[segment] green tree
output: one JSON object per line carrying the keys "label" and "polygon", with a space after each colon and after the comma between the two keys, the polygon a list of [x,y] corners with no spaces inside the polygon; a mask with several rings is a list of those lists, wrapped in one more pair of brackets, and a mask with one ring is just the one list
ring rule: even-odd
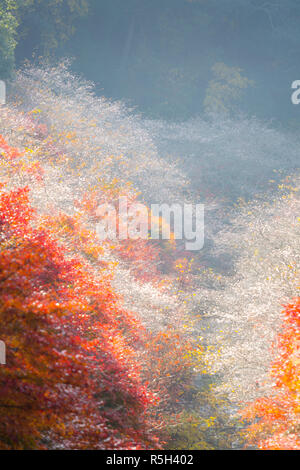
{"label": "green tree", "polygon": [[75,30],[76,21],[87,13],[88,9],[88,0],[0,0],[0,78],[5,79],[10,77],[13,73],[15,62],[15,55],[17,44],[19,46],[17,51],[20,57],[28,57],[34,52],[46,56],[51,55],[59,45],[71,37]]}
{"label": "green tree", "polygon": [[18,0],[19,8],[18,12],[20,22],[19,33],[23,43],[22,49],[26,48],[48,57],[59,45],[67,40],[74,34],[76,21],[88,12],[89,0],[31,0],[23,1]]}
{"label": "green tree", "polygon": [[16,41],[18,22],[16,18],[16,13],[18,6],[16,1],[12,0],[0,0],[0,79],[4,79],[8,78],[11,74],[14,66],[14,53],[17,42]]}
{"label": "green tree", "polygon": [[242,75],[242,70],[238,67],[230,67],[223,63],[216,63],[212,68],[214,78],[210,81],[205,95],[204,104],[205,111],[211,113],[228,113],[233,110],[234,110],[235,104],[242,96],[243,91],[248,87],[254,85],[253,81]]}

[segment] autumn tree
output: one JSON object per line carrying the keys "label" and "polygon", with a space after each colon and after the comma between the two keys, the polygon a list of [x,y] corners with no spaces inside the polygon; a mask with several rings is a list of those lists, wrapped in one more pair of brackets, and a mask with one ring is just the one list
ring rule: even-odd
{"label": "autumn tree", "polygon": [[[43,448],[144,448],[157,446],[150,422],[146,424],[146,408],[158,399],[146,389],[141,380],[140,367],[136,354],[141,327],[137,321],[120,306],[118,299],[103,271],[95,272],[80,255],[74,257],[69,249],[56,239],[52,229],[43,227],[29,200],[30,188],[7,189],[2,182],[0,202],[1,226],[0,282],[1,310],[1,340],[5,342],[7,349],[7,365],[1,368],[0,408],[1,412],[1,448],[6,449]],[[3,160],[19,159],[19,153],[9,147],[2,139]]]}
{"label": "autumn tree", "polygon": [[[187,328],[192,313],[197,321],[204,306],[201,295],[208,292],[199,287],[197,269],[190,270],[190,258],[177,250],[174,240],[160,244],[152,240],[98,240],[95,232],[98,205],[105,202],[113,205],[120,195],[126,195],[129,201],[183,202],[189,197],[188,182],[177,164],[170,158],[162,156],[153,137],[156,131],[154,123],[146,123],[123,105],[95,96],[91,85],[72,74],[64,62],[57,67],[27,67],[18,73],[11,89],[11,98],[14,102],[2,108],[0,123],[4,133],[21,151],[12,151],[1,144],[5,151],[1,167],[1,179],[17,190],[27,184],[30,188],[29,197],[38,217],[31,222],[42,230],[63,250],[60,262],[75,260],[77,268],[70,273],[68,288],[64,292],[68,299],[79,296],[80,308],[73,310],[76,319],[85,305],[88,309],[79,335],[75,319],[70,315],[66,324],[67,331],[79,338],[79,348],[86,344],[94,359],[87,363],[84,354],[82,366],[89,374],[89,388],[96,391],[105,382],[103,394],[99,392],[103,415],[119,440],[106,442],[114,448],[152,447],[156,445],[155,436],[159,436],[160,444],[183,446],[186,442],[195,447],[230,446],[230,442],[212,437],[219,431],[221,437],[227,416],[222,417],[218,410],[225,403],[214,405],[214,391],[209,387],[197,397],[206,366],[203,362],[207,333],[200,334],[197,327]],[[67,448],[97,447],[93,426],[97,421],[98,415],[89,410],[91,434],[86,436],[74,430],[74,441],[68,433],[79,416],[79,427],[85,420],[79,407],[73,415],[61,414],[67,437],[51,438],[47,445],[61,445]],[[109,363],[107,375],[103,356],[114,337],[119,339],[113,344],[118,350],[113,355],[122,371],[111,369]],[[132,379],[138,398],[133,402],[129,391],[126,400],[123,395],[124,387],[128,386]],[[168,258],[168,270],[162,269],[162,260]],[[121,396],[113,395],[118,383]],[[90,397],[89,406],[93,407],[94,399]],[[89,338],[95,342],[90,349]],[[99,346],[101,351],[100,357],[96,352]],[[102,321],[103,311],[108,316]],[[139,434],[143,427],[146,434]],[[129,430],[125,438],[125,426]],[[127,417],[132,412],[132,421]],[[139,393],[144,394],[144,402]]]}
{"label": "autumn tree", "polygon": [[274,346],[277,353],[271,367],[271,374],[273,381],[273,388],[272,393],[268,396],[260,398],[250,404],[243,410],[242,415],[244,419],[254,422],[247,430],[247,436],[250,443],[255,445],[262,450],[300,450],[300,440],[299,436],[300,426],[299,412],[300,400],[300,362],[299,358],[300,338],[300,298],[296,297],[292,302],[285,306],[282,329],[275,341]]}

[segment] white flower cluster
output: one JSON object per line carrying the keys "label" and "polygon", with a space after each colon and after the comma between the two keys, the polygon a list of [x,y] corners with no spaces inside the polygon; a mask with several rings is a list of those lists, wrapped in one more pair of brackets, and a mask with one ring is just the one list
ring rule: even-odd
{"label": "white flower cluster", "polygon": [[205,309],[210,327],[206,336],[211,349],[207,359],[212,371],[221,374],[221,390],[226,390],[233,401],[248,401],[271,392],[271,382],[268,374],[272,357],[272,344],[281,325],[282,306],[299,293],[300,243],[300,203],[298,193],[300,189],[300,177],[293,180],[289,195],[280,196],[273,202],[259,202],[246,205],[234,219],[231,228],[220,233],[216,241],[215,253],[219,255],[230,254],[235,261],[233,273],[222,278],[218,289],[200,289],[197,293],[197,303]]}

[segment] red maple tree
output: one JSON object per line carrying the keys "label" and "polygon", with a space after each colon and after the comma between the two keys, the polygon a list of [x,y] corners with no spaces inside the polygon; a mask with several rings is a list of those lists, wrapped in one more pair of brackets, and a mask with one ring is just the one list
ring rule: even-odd
{"label": "red maple tree", "polygon": [[300,449],[300,364],[300,296],[284,308],[284,321],[282,330],[277,339],[276,344],[278,351],[278,355],[272,366],[271,372],[274,382],[274,394],[269,397],[265,397],[258,399],[244,410],[242,414],[245,419],[256,420],[248,429],[248,438],[250,443],[257,445],[260,449],[267,450],[282,450],[286,449],[293,450]]}
{"label": "red maple tree", "polygon": [[[56,239],[51,229],[39,225],[39,219],[29,201],[30,191],[28,187],[7,190],[3,184],[0,191],[0,338],[5,342],[7,351],[7,364],[0,369],[0,449],[49,448],[58,447],[69,448],[130,449],[156,447],[158,442],[153,434],[151,422],[147,422],[146,409],[156,399],[141,382],[140,365],[136,357],[136,347],[139,342],[140,325],[130,314],[123,310],[106,276],[93,270],[83,257],[74,255],[71,250]],[[5,144],[1,146],[8,156],[21,156]]]}

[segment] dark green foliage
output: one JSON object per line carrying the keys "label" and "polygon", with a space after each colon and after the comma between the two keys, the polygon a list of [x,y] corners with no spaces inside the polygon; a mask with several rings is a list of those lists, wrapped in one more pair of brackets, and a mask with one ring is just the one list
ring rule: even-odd
{"label": "dark green foliage", "polygon": [[19,59],[30,58],[33,53],[45,56],[51,55],[57,47],[69,38],[74,32],[77,19],[87,13],[88,9],[88,0],[0,0],[0,79],[6,79],[12,76],[15,63],[15,53],[17,45],[17,55]]}
{"label": "dark green foliage", "polygon": [[12,73],[14,66],[14,53],[16,45],[16,34],[17,30],[18,22],[16,18],[17,6],[17,1],[9,0],[0,0],[0,79],[5,79],[9,78]]}
{"label": "dark green foliage", "polygon": [[28,56],[28,52],[48,56],[54,52],[59,45],[63,43],[73,35],[75,31],[75,25],[78,18],[85,15],[88,11],[88,0],[28,0],[25,2],[21,2],[19,10],[20,24],[19,33],[22,40],[18,47],[18,56]]}

